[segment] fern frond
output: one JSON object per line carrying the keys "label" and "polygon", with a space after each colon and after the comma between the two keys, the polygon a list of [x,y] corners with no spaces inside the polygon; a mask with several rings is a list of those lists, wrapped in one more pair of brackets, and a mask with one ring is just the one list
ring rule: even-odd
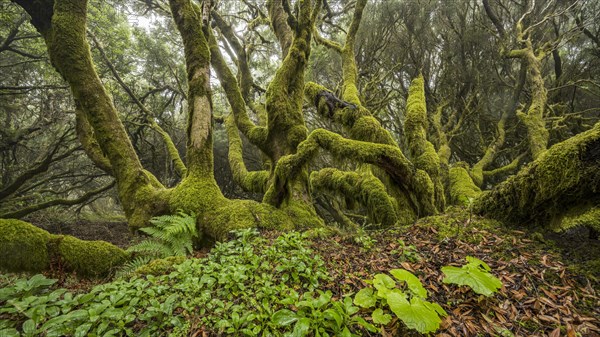
{"label": "fern frond", "polygon": [[151,239],[148,239],[128,248],[128,252],[136,252],[160,258],[169,256],[173,255],[173,251],[171,247],[159,241]]}
{"label": "fern frond", "polygon": [[136,270],[142,266],[147,264],[154,259],[149,256],[139,256],[124,264],[117,272],[116,276],[119,277],[125,277],[130,275]]}
{"label": "fern frond", "polygon": [[194,214],[189,215],[178,209],[177,215],[165,215],[152,218],[150,222],[154,225],[140,229],[144,233],[148,234],[151,238],[129,248],[129,251],[136,252],[155,257],[162,258],[175,255],[186,255],[193,252],[192,241],[198,234],[196,223],[196,219]]}

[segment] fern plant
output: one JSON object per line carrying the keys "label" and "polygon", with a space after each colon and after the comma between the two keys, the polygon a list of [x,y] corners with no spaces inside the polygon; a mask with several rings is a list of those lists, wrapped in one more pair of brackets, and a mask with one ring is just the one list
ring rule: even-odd
{"label": "fern plant", "polygon": [[144,265],[155,259],[165,258],[171,256],[184,256],[193,253],[193,240],[198,237],[198,233],[195,214],[187,214],[178,209],[177,214],[154,217],[150,221],[153,226],[139,229],[150,236],[150,237],[135,245],[130,247],[127,251],[135,254],[136,257],[124,265],[120,273],[122,275],[127,275]]}

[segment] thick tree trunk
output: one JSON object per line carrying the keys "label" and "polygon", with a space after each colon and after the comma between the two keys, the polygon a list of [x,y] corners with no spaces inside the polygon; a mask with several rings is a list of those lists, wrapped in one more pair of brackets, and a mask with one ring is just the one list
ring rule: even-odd
{"label": "thick tree trunk", "polygon": [[497,186],[491,191],[483,194],[476,202],[475,207],[478,213],[497,219],[513,223],[519,223],[554,224],[562,222],[565,215],[571,218],[580,213],[575,211],[586,204],[597,205],[600,200],[600,124],[596,124],[594,128],[555,145],[543,153],[539,157],[516,174]]}

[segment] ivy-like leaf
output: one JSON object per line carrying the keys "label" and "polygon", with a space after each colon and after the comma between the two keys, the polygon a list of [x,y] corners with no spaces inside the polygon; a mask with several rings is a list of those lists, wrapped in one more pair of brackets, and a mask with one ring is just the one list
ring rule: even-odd
{"label": "ivy-like leaf", "polygon": [[389,323],[390,322],[392,317],[388,314],[385,314],[381,308],[379,308],[372,312],[372,318],[374,323],[379,324],[385,325]]}
{"label": "ivy-like leaf", "polygon": [[438,329],[441,322],[440,314],[434,304],[426,301],[418,297],[413,297],[410,302],[405,299],[389,301],[391,296],[388,299],[388,303],[391,309],[408,328],[416,330],[421,333],[427,333],[436,331]]}
{"label": "ivy-like leaf", "polygon": [[287,309],[281,309],[273,314],[271,319],[273,323],[274,323],[279,326],[286,326],[298,320],[297,314],[292,311]]}
{"label": "ivy-like leaf", "polygon": [[442,267],[442,272],[446,275],[442,282],[456,284],[461,286],[466,285],[472,288],[475,293],[490,297],[502,287],[502,282],[497,278],[488,272],[490,270],[489,266],[480,260],[472,257],[466,257],[469,263],[460,268],[459,267],[449,266]]}
{"label": "ivy-like leaf", "polygon": [[396,282],[389,276],[385,274],[376,274],[373,280],[373,285],[377,290],[377,295],[380,297],[385,298],[389,292],[389,290],[395,288],[396,284]]}
{"label": "ivy-like leaf", "polygon": [[364,308],[368,308],[373,307],[376,303],[376,299],[374,295],[373,297],[373,289],[371,288],[362,288],[356,295],[354,299],[354,304],[360,307]]}
{"label": "ivy-like leaf", "polygon": [[403,269],[394,269],[389,271],[394,277],[400,281],[406,282],[410,291],[415,295],[422,298],[426,298],[428,294],[426,289],[423,286],[419,279],[414,275],[408,271]]}

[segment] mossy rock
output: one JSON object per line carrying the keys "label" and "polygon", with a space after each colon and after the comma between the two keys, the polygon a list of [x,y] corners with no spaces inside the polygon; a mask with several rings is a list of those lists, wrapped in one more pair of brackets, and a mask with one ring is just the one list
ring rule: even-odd
{"label": "mossy rock", "polygon": [[85,241],[69,236],[64,236],[60,242],[58,248],[61,257],[69,269],[76,271],[79,275],[87,277],[94,277],[106,275],[115,267],[121,265],[126,261],[128,256],[126,252],[119,248],[107,242],[101,241]]}
{"label": "mossy rock", "polygon": [[156,276],[161,275],[165,275],[175,270],[175,266],[181,264],[186,260],[186,256],[173,256],[162,259],[158,259],[150,261],[149,263],[140,267],[135,270],[135,273],[139,275],[152,275]]}
{"label": "mossy rock", "polygon": [[0,219],[0,269],[11,272],[30,272],[34,273],[42,271],[49,267],[49,256],[47,247],[47,243],[51,240],[52,235],[46,231],[32,225],[26,222],[14,219]]}

